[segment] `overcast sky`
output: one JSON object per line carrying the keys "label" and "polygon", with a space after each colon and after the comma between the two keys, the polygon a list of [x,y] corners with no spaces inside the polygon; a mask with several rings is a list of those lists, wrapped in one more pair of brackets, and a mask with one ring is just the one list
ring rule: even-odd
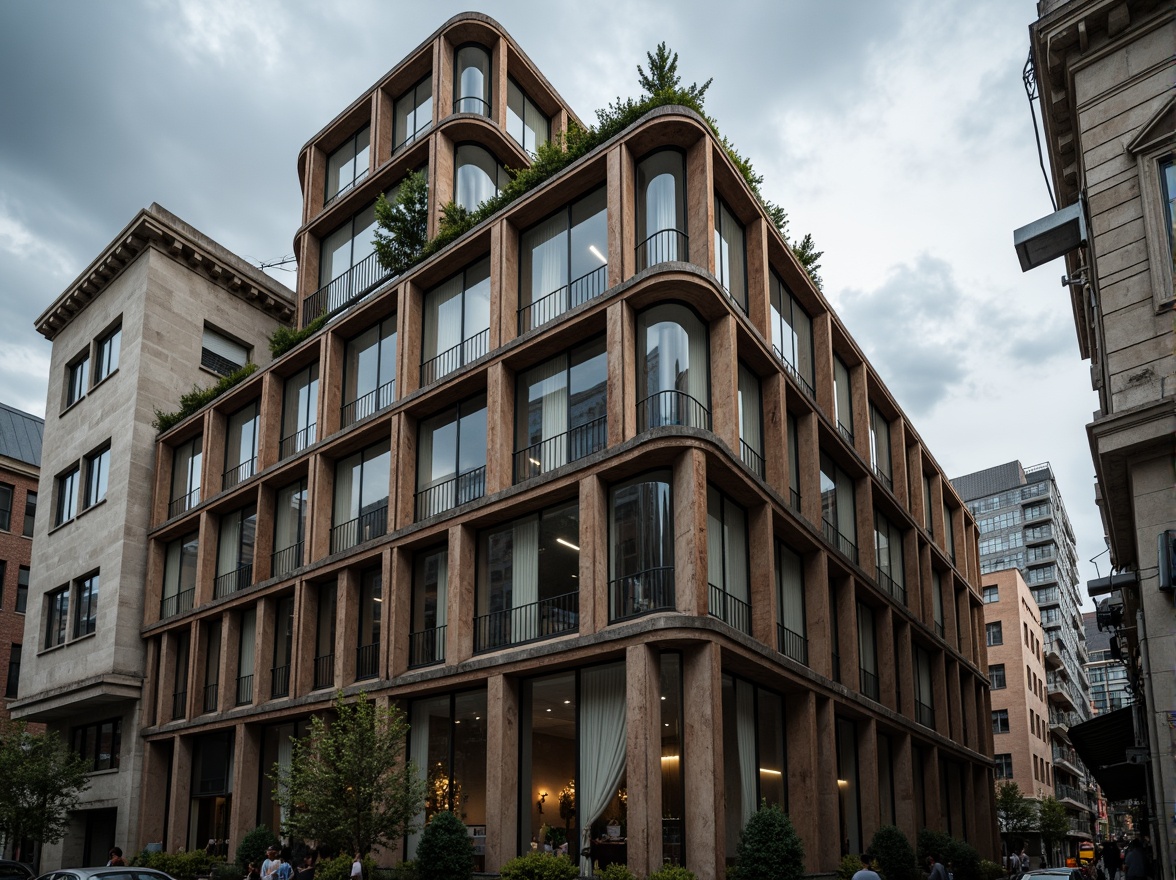
{"label": "overcast sky", "polygon": [[[478,8],[503,24],[583,120],[617,96],[637,95],[635,66],[662,39],[678,52],[684,81],[715,80],[705,100],[721,129],[764,176],[763,195],[788,209],[793,235],[811,232],[821,250],[826,294],[945,470],[953,477],[1015,459],[1052,463],[1077,533],[1082,579],[1096,576],[1089,559],[1106,548],[1093,494],[1093,470],[1084,429],[1098,405],[1077,345],[1061,261],[1022,275],[1012,245],[1012,229],[1051,212],[1021,78],[1034,0],[807,0],[533,3],[488,0]],[[256,263],[288,256],[301,212],[296,155],[307,140],[452,15],[471,7],[453,2],[252,2],[225,0],[0,3],[0,230],[0,401],[43,415],[50,348],[32,322],[140,209],[155,200],[231,250]],[[293,272],[273,273],[293,287]]]}

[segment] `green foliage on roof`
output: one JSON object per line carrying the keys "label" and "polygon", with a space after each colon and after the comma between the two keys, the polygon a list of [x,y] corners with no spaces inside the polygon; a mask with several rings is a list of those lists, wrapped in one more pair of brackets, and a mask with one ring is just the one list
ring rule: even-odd
{"label": "green foliage on roof", "polygon": [[327,323],[327,315],[324,313],[309,323],[306,327],[299,330],[283,325],[278,326],[268,337],[269,347],[272,355],[275,359],[289,351],[321,329]]}
{"label": "green foliage on roof", "polygon": [[165,432],[241,382],[257,370],[257,364],[247,363],[241,368],[222,378],[212,386],[203,389],[194,384],[191,391],[181,396],[179,410],[172,412],[164,412],[155,407],[155,416],[151,425],[160,433]]}

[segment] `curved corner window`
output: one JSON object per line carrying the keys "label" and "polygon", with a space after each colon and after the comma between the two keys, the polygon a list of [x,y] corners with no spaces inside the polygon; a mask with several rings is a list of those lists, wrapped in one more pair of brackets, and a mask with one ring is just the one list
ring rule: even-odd
{"label": "curved corner window", "polygon": [[674,608],[674,534],[671,471],[656,471],[612,487],[609,504],[609,621],[617,621],[655,610]]}
{"label": "curved corner window", "polygon": [[465,144],[456,149],[454,197],[455,203],[469,211],[473,211],[482,203],[496,196],[507,181],[506,171],[493,155],[483,148],[473,144]]}
{"label": "curved corner window", "polygon": [[454,113],[473,113],[485,116],[491,116],[492,98],[489,51],[475,44],[460,48],[456,53],[454,83]]}
{"label": "curved corner window", "polygon": [[685,259],[688,253],[685,214],[685,155],[675,150],[662,150],[643,160],[637,167],[637,267],[638,271],[658,263]]}
{"label": "curved corner window", "polygon": [[708,330],[702,320],[685,305],[668,303],[650,308],[638,316],[638,341],[637,390],[639,430],[668,425],[681,425],[709,430],[711,426],[709,406],[709,381]]}

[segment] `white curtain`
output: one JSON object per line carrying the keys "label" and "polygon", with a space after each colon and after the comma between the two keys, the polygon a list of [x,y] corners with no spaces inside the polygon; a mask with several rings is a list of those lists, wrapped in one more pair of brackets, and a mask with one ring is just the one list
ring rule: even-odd
{"label": "white curtain", "polygon": [[864,605],[859,605],[859,662],[862,669],[873,675],[877,675],[876,639],[874,615],[872,609]]}
{"label": "white curtain", "polygon": [[538,225],[528,235],[531,264],[531,289],[523,292],[527,299],[524,305],[536,302],[549,294],[564,288],[562,296],[557,296],[532,310],[531,326],[537,326],[553,319],[567,309],[568,259],[567,236],[567,213],[562,213]]}
{"label": "white curtain", "polygon": [[[409,739],[409,759],[414,763],[418,779],[424,783],[427,777],[429,728],[429,705],[431,701],[417,701],[413,707]],[[408,835],[408,857],[413,858],[421,838],[425,821],[424,805],[414,819],[418,829]]]}
{"label": "white curtain", "polygon": [[[707,571],[708,583],[723,588],[723,565],[722,542],[721,499],[717,491],[712,488],[707,488]],[[711,608],[712,613],[722,614],[723,608]]]}
{"label": "white curtain", "polygon": [[426,362],[458,345],[461,341],[461,318],[463,279],[462,273],[454,277],[429,293],[426,298],[424,313],[422,349],[422,361]]}
{"label": "white curtain", "polygon": [[[533,606],[538,600],[538,556],[539,522],[538,516],[532,516],[515,524],[513,531],[512,562],[512,608],[517,609],[527,606]],[[535,638],[539,635],[538,624],[538,607],[530,607],[526,612],[512,613],[511,642],[520,642]]]}
{"label": "white curtain", "polygon": [[253,676],[255,668],[256,609],[252,608],[242,614],[240,637],[238,672],[238,677]]}
{"label": "white curtain", "polygon": [[[568,409],[567,390],[566,357],[560,356],[538,367],[534,374],[539,383],[542,404],[542,436],[544,441],[551,441],[567,432]],[[566,438],[561,442],[545,442],[541,449],[540,459],[543,473],[567,463]]]}
{"label": "white curtain", "polygon": [[225,515],[222,519],[219,539],[217,569],[218,576],[227,574],[236,570],[238,566],[241,522],[241,511]]}
{"label": "white curtain", "polygon": [[757,377],[741,364],[739,370],[738,387],[739,391],[740,437],[754,452],[763,456],[760,384]]}
{"label": "white curtain", "polygon": [[[734,504],[727,504],[725,512],[725,524],[726,570],[725,587],[729,594],[745,603],[749,601],[747,543],[747,532],[744,512]],[[738,623],[750,623],[750,621],[742,621]]]}
{"label": "white curtain", "polygon": [[180,590],[182,559],[182,552],[183,540],[178,540],[168,544],[165,565],[165,575],[163,587],[163,598],[167,599],[176,596]]}
{"label": "white curtain", "polygon": [[741,814],[741,827],[745,826],[756,810],[756,776],[754,692],[750,685],[736,681],[736,730],[741,792],[740,804]]}
{"label": "white curtain", "polygon": [[[655,175],[649,182],[646,189],[646,236],[651,236],[658,232],[677,229],[677,182],[674,174],[669,171]],[[647,263],[652,264],[662,261],[676,260],[681,257],[677,252],[678,237],[674,235],[662,235],[647,244]]]}
{"label": "white curtain", "polygon": [[856,543],[855,494],[853,485],[848,476],[839,470],[836,488],[837,530],[850,541]]}
{"label": "white curtain", "polygon": [[[284,729],[279,731],[278,740],[278,750],[277,761],[281,778],[287,777],[291,768],[293,729],[291,725],[290,734],[286,733]],[[281,834],[285,826],[287,814],[284,802],[286,791],[286,786],[279,783],[278,790],[280,824],[283,828],[279,830]]]}
{"label": "white curtain", "polygon": [[433,657],[439,659],[444,658],[445,638],[445,628],[447,624],[447,581],[448,557],[445,553],[438,556],[437,565],[436,614],[436,624],[434,652]]}
{"label": "white curtain", "polygon": [[779,554],[780,570],[778,574],[781,586],[781,607],[782,621],[785,627],[795,633],[805,636],[803,580],[800,558],[787,548],[782,548]]}
{"label": "white curtain", "polygon": [[[617,790],[626,765],[626,685],[624,663],[585,669],[581,674],[580,732],[579,750],[580,758],[579,801],[580,807],[581,849],[589,847],[591,840],[591,825],[605,810]],[[581,857],[581,874],[592,875],[592,865],[589,857]]]}
{"label": "white curtain", "polygon": [[360,455],[355,455],[339,463],[336,468],[334,492],[334,518],[333,525],[337,527],[356,518],[359,514],[358,482],[356,478],[360,463]]}

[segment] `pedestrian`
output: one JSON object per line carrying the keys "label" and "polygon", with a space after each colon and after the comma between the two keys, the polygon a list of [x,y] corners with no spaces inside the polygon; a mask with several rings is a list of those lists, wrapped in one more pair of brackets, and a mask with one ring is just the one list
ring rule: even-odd
{"label": "pedestrian", "polygon": [[278,848],[272,845],[267,848],[267,857],[262,863],[260,871],[261,880],[276,880],[275,875],[280,864]]}
{"label": "pedestrian", "polygon": [[360,853],[356,851],[350,873],[351,880],[362,880],[363,874],[363,867]]}
{"label": "pedestrian", "polygon": [[247,863],[245,875],[243,880],[260,880],[260,872],[253,860]]}
{"label": "pedestrian", "polygon": [[1148,858],[1141,839],[1137,837],[1131,841],[1124,859],[1122,869],[1126,880],[1145,880],[1148,876]]}
{"label": "pedestrian", "polygon": [[294,876],[294,870],[289,861],[290,855],[288,850],[284,849],[280,852],[278,869],[276,871],[276,880],[293,880]]}
{"label": "pedestrian", "polygon": [[1028,872],[1031,868],[1030,857],[1027,852],[1027,845],[1023,843],[1019,853],[1020,867],[1021,874]]}
{"label": "pedestrian", "polygon": [[1015,848],[1013,848],[1008,857],[1008,876],[1011,878],[1015,878],[1019,876],[1020,872],[1020,860]]}
{"label": "pedestrian", "polygon": [[1102,864],[1108,880],[1122,880],[1121,876],[1122,864],[1122,854],[1116,841],[1112,839],[1105,843],[1102,850]]}
{"label": "pedestrian", "polygon": [[295,871],[295,880],[313,880],[315,868],[312,854],[307,854],[303,860],[303,864]]}
{"label": "pedestrian", "polygon": [[934,852],[927,856],[927,862],[928,872],[927,876],[928,880],[948,880],[946,870],[940,859],[939,852]]}
{"label": "pedestrian", "polygon": [[875,869],[875,856],[871,849],[866,851],[862,858],[862,867],[853,875],[852,880],[881,880],[880,876]]}
{"label": "pedestrian", "polygon": [[109,852],[109,860],[107,864],[109,866],[125,866],[126,862],[123,856],[123,852],[120,847],[114,846]]}

